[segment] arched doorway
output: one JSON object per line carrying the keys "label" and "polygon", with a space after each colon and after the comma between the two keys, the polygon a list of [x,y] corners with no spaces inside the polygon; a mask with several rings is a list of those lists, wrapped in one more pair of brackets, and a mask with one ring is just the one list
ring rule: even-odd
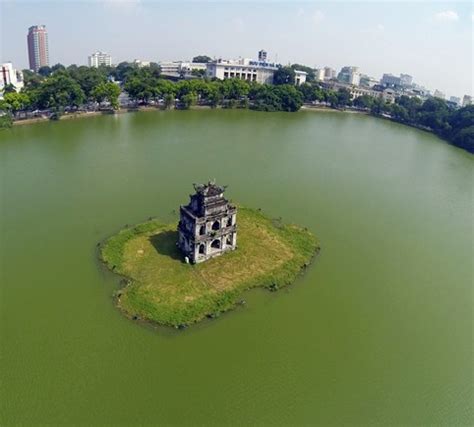
{"label": "arched doorway", "polygon": [[200,244],[199,247],[199,254],[204,254],[205,252],[205,246],[204,244]]}
{"label": "arched doorway", "polygon": [[211,248],[216,249],[220,249],[221,245],[221,241],[218,239],[214,240],[211,244]]}
{"label": "arched doorway", "polygon": [[220,228],[220,223],[217,219],[212,225],[212,230],[219,230]]}
{"label": "arched doorway", "polygon": [[202,225],[199,230],[199,234],[202,235],[204,235],[206,231],[205,225]]}

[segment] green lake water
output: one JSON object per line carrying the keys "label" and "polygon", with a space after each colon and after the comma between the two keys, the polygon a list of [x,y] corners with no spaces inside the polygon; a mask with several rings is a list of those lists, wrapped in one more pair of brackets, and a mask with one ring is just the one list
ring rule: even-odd
{"label": "green lake water", "polygon": [[[0,133],[0,426],[49,424],[58,425],[325,425],[474,425],[473,358],[473,157],[427,133],[375,118],[353,114],[301,112],[295,114],[205,110],[137,113],[22,126]],[[178,205],[187,202],[193,183],[210,179],[229,185],[227,195],[236,203],[264,210],[268,215],[308,227],[320,238],[322,250],[315,263],[293,286],[273,294],[259,289],[246,294],[247,305],[216,319],[181,331],[143,326],[123,317],[113,304],[112,295],[120,280],[98,264],[96,244],[122,227],[155,216],[166,221],[176,220]]]}

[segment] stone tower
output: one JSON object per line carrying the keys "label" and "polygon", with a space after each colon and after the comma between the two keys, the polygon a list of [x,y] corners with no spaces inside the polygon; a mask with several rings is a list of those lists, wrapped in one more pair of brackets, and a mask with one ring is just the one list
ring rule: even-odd
{"label": "stone tower", "polygon": [[190,204],[180,207],[180,220],[178,226],[179,237],[178,246],[191,263],[202,262],[236,248],[237,231],[236,220],[237,209],[226,200],[223,195],[226,187],[217,186],[213,181],[206,184],[194,184],[195,194],[190,195]]}

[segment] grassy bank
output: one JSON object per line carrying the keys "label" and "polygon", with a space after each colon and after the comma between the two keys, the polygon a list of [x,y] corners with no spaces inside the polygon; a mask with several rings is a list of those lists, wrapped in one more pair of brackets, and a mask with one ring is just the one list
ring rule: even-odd
{"label": "grassy bank", "polygon": [[197,265],[190,265],[183,262],[183,258],[176,246],[177,237],[176,224],[165,225],[153,220],[123,230],[105,242],[101,248],[101,257],[108,267],[129,279],[127,285],[117,293],[117,305],[127,316],[170,326],[186,325],[197,322],[207,317],[215,317],[237,305],[245,290],[256,287],[263,287],[274,290],[292,283],[300,272],[309,264],[319,247],[314,235],[305,229],[294,225],[284,225],[265,216],[261,212],[240,207],[238,214],[238,247],[235,251]]}

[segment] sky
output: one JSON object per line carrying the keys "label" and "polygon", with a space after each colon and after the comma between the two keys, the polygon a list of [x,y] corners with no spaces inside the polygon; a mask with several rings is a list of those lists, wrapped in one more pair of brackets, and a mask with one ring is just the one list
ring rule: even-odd
{"label": "sky", "polygon": [[0,0],[0,62],[13,61],[15,68],[28,68],[26,36],[29,26],[43,24],[48,27],[50,63],[87,64],[87,57],[94,51],[101,50],[110,53],[114,63],[137,59],[158,62],[164,60],[189,60],[199,54],[225,58],[255,58],[259,49],[267,49],[270,60],[282,63],[299,63],[315,67],[330,66],[338,70],[345,65],[359,66],[362,73],[378,78],[384,73],[413,75],[415,82],[433,90],[437,89],[449,96],[461,96],[473,93],[473,39],[474,11],[471,1],[321,1],[298,2],[294,1],[225,1],[97,0],[67,0],[47,1]]}

